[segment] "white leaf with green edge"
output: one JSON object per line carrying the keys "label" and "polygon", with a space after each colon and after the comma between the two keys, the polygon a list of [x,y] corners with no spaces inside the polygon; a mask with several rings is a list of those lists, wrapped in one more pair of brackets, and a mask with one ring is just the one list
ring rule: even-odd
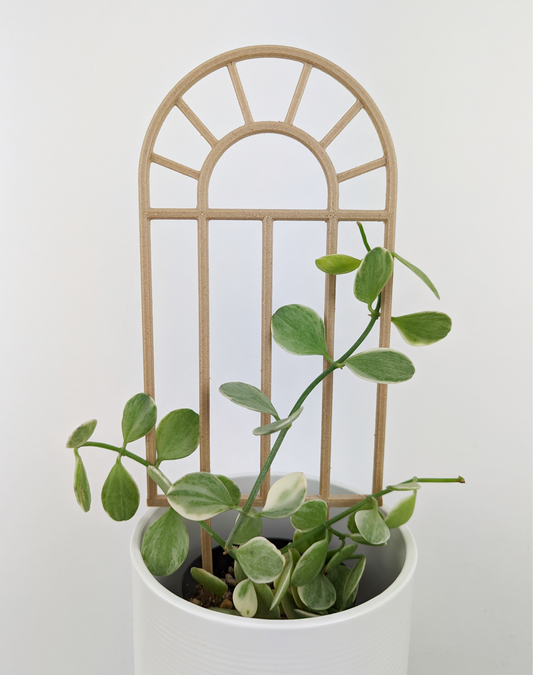
{"label": "white leaf with green edge", "polygon": [[66,445],[67,448],[79,448],[86,442],[87,442],[92,435],[97,425],[97,420],[93,419],[84,423],[75,429],[68,439]]}
{"label": "white leaf with green edge", "polygon": [[348,367],[354,374],[362,379],[378,383],[391,384],[403,382],[412,378],[415,372],[414,366],[410,359],[400,352],[386,348],[376,348],[361,352],[348,358],[345,362]]}
{"label": "white leaf with green edge", "polygon": [[165,416],[160,422],[156,431],[156,442],[157,460],[158,464],[162,461],[179,459],[187,457],[195,451],[198,446],[199,440],[199,417],[197,413],[192,410],[184,408],[172,411]]}
{"label": "white leaf with green edge", "polygon": [[283,429],[291,426],[294,421],[298,418],[303,411],[303,406],[293,413],[287,418],[281,419],[267,425],[262,426],[254,429],[253,434],[258,436],[269,435]]}
{"label": "white leaf with green edge", "polygon": [[147,472],[149,476],[160,488],[165,494],[172,485],[170,481],[159,469],[154,466],[147,467]]}
{"label": "white leaf with green edge", "polygon": [[275,587],[275,591],[272,603],[270,609],[274,609],[274,607],[278,606],[288,591],[291,580],[291,576],[293,568],[293,559],[290,550],[283,555],[285,562],[283,569],[280,575],[276,580],[274,585]]}
{"label": "white leaf with green edge", "polygon": [[356,270],[361,265],[361,260],[355,258],[344,254],[331,254],[319,258],[314,261],[318,269],[327,274],[338,275],[349,273]]}
{"label": "white leaf with green edge", "polygon": [[407,497],[396,502],[387,515],[385,519],[386,525],[391,529],[399,527],[407,523],[413,514],[415,508],[417,491],[413,491],[413,493]]}
{"label": "white leaf with green edge", "polygon": [[151,573],[157,576],[167,576],[175,572],[182,565],[186,558],[189,550],[189,536],[181,515],[169,508],[165,513],[152,524],[144,534],[141,551],[144,562]]}
{"label": "white leaf with green edge", "polygon": [[327,520],[328,507],[326,502],[320,499],[306,501],[291,517],[291,523],[295,529],[303,531],[309,531],[322,524]]}
{"label": "white leaf with green edge", "polygon": [[389,539],[391,533],[389,529],[377,508],[369,510],[362,510],[355,512],[355,522],[360,533],[367,542],[376,545],[384,543]]}
{"label": "white leaf with green edge", "polygon": [[139,393],[131,398],[126,404],[123,412],[122,423],[122,430],[124,442],[129,443],[139,439],[148,434],[155,425],[157,418],[157,409],[155,403],[151,397],[144,393]]}
{"label": "white leaf with green edge", "polygon": [[219,597],[228,591],[228,586],[224,581],[213,574],[203,569],[204,568],[191,567],[190,572],[192,576],[199,584]]}
{"label": "white leaf with green edge", "polygon": [[224,483],[215,475],[205,472],[198,472],[185,475],[174,483],[168,491],[167,496],[170,506],[184,517],[191,520],[198,521],[205,520],[234,507],[232,499]]}
{"label": "white leaf with green edge", "polygon": [[241,498],[241,494],[240,490],[233,480],[223,475],[215,474],[223,483],[227,489],[234,505],[238,505]]}
{"label": "white leaf with green edge", "polygon": [[258,601],[257,596],[253,582],[249,579],[244,580],[239,582],[233,592],[233,603],[241,615],[247,617],[254,617],[256,614],[258,606]]}
{"label": "white leaf with green edge", "polygon": [[328,540],[323,540],[314,543],[306,550],[298,561],[292,575],[291,583],[295,588],[308,583],[320,573],[325,563],[328,546]]}
{"label": "white leaf with green edge", "polygon": [[272,317],[272,335],[275,342],[287,352],[299,355],[322,355],[331,362],[326,346],[324,322],[316,311],[306,306],[297,304],[291,304],[279,308]]}
{"label": "white leaf with green edge", "polygon": [[417,482],[415,477],[412,481],[387,486],[387,488],[396,491],[404,491],[417,490],[421,488],[420,484]]}
{"label": "white leaf with green edge", "polygon": [[363,555],[354,566],[347,577],[343,590],[342,605],[346,607],[352,602],[351,598],[356,592],[366,565],[366,559]]}
{"label": "white leaf with green edge", "polygon": [[230,382],[221,385],[219,388],[221,394],[236,404],[251,410],[272,415],[277,419],[280,418],[275,408],[267,396],[260,390],[254,386],[240,382]]}
{"label": "white leaf with green edge", "polygon": [[417,276],[423,281],[434,294],[439,300],[440,298],[437,290],[426,274],[414,265],[410,263],[399,255],[393,251],[392,255],[399,261],[407,267]]}
{"label": "white leaf with green edge", "polygon": [[331,558],[327,564],[326,569],[326,573],[335,567],[339,565],[345,560],[349,558],[355,551],[358,546],[357,542],[352,544],[348,544],[334,554]]}
{"label": "white leaf with green edge", "polygon": [[357,299],[368,305],[372,304],[392,275],[393,269],[393,259],[391,253],[387,250],[381,247],[376,247],[366,254],[359,267],[356,273],[354,284],[354,294]]}
{"label": "white leaf with green edge", "polygon": [[279,519],[287,517],[296,512],[304,503],[307,492],[307,481],[305,475],[301,472],[295,472],[283,477],[273,483],[269,490],[261,516],[272,519]]}
{"label": "white leaf with green edge", "polygon": [[258,607],[255,619],[256,618],[271,619],[280,619],[280,610],[278,606],[271,609],[273,598],[273,594],[271,588],[265,583],[255,583],[255,589],[258,601]]}
{"label": "white leaf with green edge", "polygon": [[74,486],[74,490],[77,501],[83,511],[87,512],[90,510],[91,500],[91,494],[90,487],[85,468],[82,460],[76,448],[74,448],[75,458]]}
{"label": "white leaf with green edge", "polygon": [[262,537],[256,537],[237,549],[237,559],[247,577],[256,583],[270,583],[281,573],[284,564],[284,560],[283,556],[273,543]]}
{"label": "white leaf with green edge", "polygon": [[139,490],[134,480],[127,470],[122,465],[120,455],[110,472],[103,486],[101,496],[103,506],[105,510],[112,519],[116,521],[123,521],[131,519],[135,514],[138,508],[140,500],[140,495]]}
{"label": "white leaf with green edge", "polygon": [[309,609],[317,611],[322,610],[326,610],[334,605],[336,598],[336,589],[326,576],[322,574],[318,574],[313,580],[308,583],[298,587],[298,592],[301,599]]}
{"label": "white leaf with green edge", "polygon": [[246,516],[243,524],[236,533],[234,540],[234,544],[241,545],[252,539],[261,535],[263,524],[259,514],[253,515],[257,513],[256,509],[252,509],[249,515]]}
{"label": "white leaf with green edge", "polygon": [[444,313],[431,311],[426,311],[395,317],[391,317],[391,321],[395,325],[403,339],[409,344],[413,346],[425,346],[433,344],[443,339],[450,332],[452,324],[450,317]]}

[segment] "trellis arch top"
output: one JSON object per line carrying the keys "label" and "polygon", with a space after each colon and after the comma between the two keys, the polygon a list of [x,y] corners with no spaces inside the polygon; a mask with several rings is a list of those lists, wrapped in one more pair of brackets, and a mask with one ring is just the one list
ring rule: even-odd
{"label": "trellis arch top", "polygon": [[[200,471],[210,471],[209,257],[209,222],[215,220],[261,221],[262,225],[261,389],[269,398],[271,393],[271,345],[270,322],[272,312],[273,223],[277,221],[321,221],[326,223],[326,254],[337,253],[338,221],[367,221],[382,222],[384,226],[384,247],[394,251],[397,174],[395,153],[388,129],[374,102],[357,81],[338,66],[315,54],[295,48],[278,46],[254,46],[234,50],[213,58],[186,75],[163,100],[150,123],[141,152],[139,175],[142,304],[143,308],[143,345],[145,391],[155,398],[152,291],[151,224],[154,220],[197,221],[198,242]],[[216,208],[209,204],[209,187],[214,168],[227,150],[242,140],[257,134],[280,134],[301,143],[313,154],[323,171],[327,187],[327,203],[325,208]],[[239,73],[239,64],[255,59],[284,59],[299,63],[302,67],[283,120],[255,121]],[[319,138],[297,126],[295,121],[312,69],[317,69],[342,85],[353,99],[347,111]],[[183,97],[197,82],[222,69],[228,72],[242,122],[219,138],[185,101]],[[170,113],[176,109],[182,113],[209,145],[203,164],[198,169],[156,153],[154,149],[159,134]],[[370,160],[338,173],[329,153],[330,145],[363,109],[375,128],[382,153]],[[150,200],[150,175],[154,164],[197,181],[196,206],[164,208],[153,207]],[[339,207],[339,184],[377,169],[384,169],[386,173],[384,209],[347,209]],[[331,506],[348,506],[363,497],[359,495],[330,495],[330,479],[333,383],[331,377],[323,381],[320,479],[319,496]],[[387,385],[378,384],[372,486],[374,493],[382,488]],[[333,353],[335,314],[335,276],[325,275],[324,318],[328,348]],[[379,346],[389,347],[392,278],[382,292]],[[153,506],[166,504],[165,496],[157,493],[157,485],[148,479],[148,504]],[[156,461],[155,432],[147,436],[147,459]],[[260,440],[261,466],[270,452],[270,436],[262,436]],[[254,505],[263,505],[269,485],[268,476]],[[261,425],[269,424],[270,416],[262,414]]]}

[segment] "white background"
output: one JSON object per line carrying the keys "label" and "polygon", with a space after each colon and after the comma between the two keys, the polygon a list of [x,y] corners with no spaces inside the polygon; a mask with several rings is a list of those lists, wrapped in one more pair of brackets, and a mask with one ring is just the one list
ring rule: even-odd
{"label": "white background", "polygon": [[[120,415],[125,400],[142,389],[140,294],[136,185],[138,158],[144,134],[156,107],[176,82],[198,64],[226,50],[253,44],[286,44],[315,52],[345,68],[370,94],[387,120],[400,164],[397,251],[429,272],[443,297],[439,308],[453,316],[454,328],[447,340],[425,351],[405,348],[419,369],[413,381],[390,391],[385,481],[401,481],[413,475],[465,475],[466,485],[424,487],[412,525],[420,555],[411,647],[410,675],[445,674],[525,675],[530,673],[530,227],[530,9],[527,1],[459,0],[428,2],[418,0],[243,1],[117,0],[111,1],[5,0],[0,5],[1,128],[1,409],[2,414],[0,672],[21,675],[130,675],[133,670],[130,577],[128,545],[134,522],[115,524],[104,514],[97,497],[113,458],[104,451],[85,451],[95,503],[87,516],[76,505],[72,491],[73,454],[64,448],[66,438],[76,425],[93,416],[99,420],[98,439],[120,443]],[[400,312],[438,308],[428,291],[400,272],[394,285]],[[179,388],[174,406],[197,406],[187,389]],[[231,265],[248,254],[220,241]],[[297,447],[276,469],[297,470]],[[342,457],[334,475],[348,482]],[[145,495],[142,471],[132,470]],[[222,462],[227,474],[240,469]],[[178,346],[183,325],[174,334]],[[157,380],[166,388],[164,371]]]}

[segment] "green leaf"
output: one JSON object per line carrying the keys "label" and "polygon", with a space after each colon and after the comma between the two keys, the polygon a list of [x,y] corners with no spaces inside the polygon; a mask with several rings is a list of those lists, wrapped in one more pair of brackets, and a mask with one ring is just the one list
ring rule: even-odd
{"label": "green leaf", "polygon": [[326,576],[322,574],[318,574],[313,580],[308,583],[298,587],[298,592],[301,599],[310,609],[316,611],[325,610],[334,605],[336,598],[336,589]]}
{"label": "green leaf", "polygon": [[407,497],[395,503],[385,518],[385,522],[389,529],[397,528],[407,523],[413,514],[415,506],[417,492],[413,490],[413,493]]}
{"label": "green leaf", "polygon": [[420,484],[416,482],[416,478],[412,479],[414,480],[403,483],[392,485],[387,486],[387,488],[396,491],[404,491],[417,490],[421,488]]}
{"label": "green leaf", "polygon": [[289,588],[293,566],[293,559],[290,550],[283,555],[285,562],[284,567],[281,574],[276,581],[275,586],[275,592],[270,609],[272,610],[279,605],[286,594]]}
{"label": "green leaf", "polygon": [[295,609],[296,611],[296,604],[291,593],[287,592],[281,599],[281,605],[288,619],[296,619]]}
{"label": "green leaf", "polygon": [[103,506],[105,510],[111,518],[117,521],[122,521],[131,519],[135,514],[138,508],[140,500],[140,496],[138,488],[134,480],[127,470],[123,467],[120,455],[110,472],[103,486],[101,497]]}
{"label": "green leaf", "polygon": [[366,559],[363,555],[357,562],[350,572],[346,580],[343,591],[342,604],[345,607],[349,606],[353,601],[351,597],[357,592],[358,586],[364,571],[366,563]]}
{"label": "green leaf", "polygon": [[353,554],[357,548],[357,542],[352,544],[348,544],[341,549],[335,553],[329,561],[326,567],[326,572],[328,572],[335,567],[339,565]]}
{"label": "green leaf", "polygon": [[308,583],[320,573],[325,563],[328,546],[328,540],[323,540],[314,543],[306,550],[296,564],[291,581],[292,586],[298,587]]}
{"label": "green leaf", "polygon": [[276,432],[280,430],[291,426],[294,421],[298,418],[303,411],[303,406],[293,413],[288,417],[260,427],[254,429],[253,434],[258,436],[269,435]]}
{"label": "green leaf", "polygon": [[409,344],[413,346],[424,346],[436,343],[445,337],[450,332],[452,324],[450,317],[443,313],[430,311],[426,311],[397,317],[391,317],[391,321],[395,325],[403,339]]}
{"label": "green leaf", "polygon": [[132,442],[144,436],[154,427],[157,417],[157,411],[155,403],[151,397],[144,393],[139,393],[131,398],[126,404],[123,412],[122,423],[122,430],[124,443]]}
{"label": "green leaf", "polygon": [[326,346],[324,322],[317,312],[307,306],[296,304],[280,307],[272,317],[272,335],[277,344],[289,353],[300,355],[322,355],[331,362]]}
{"label": "green leaf", "polygon": [[154,466],[147,466],[147,472],[150,478],[162,489],[165,494],[171,486],[171,482],[159,469]]}
{"label": "green leaf", "polygon": [[295,529],[303,531],[309,531],[322,524],[327,521],[327,514],[328,508],[326,502],[320,499],[316,499],[305,502],[291,517],[291,523]]}
{"label": "green leaf", "polygon": [[240,490],[236,484],[232,480],[227,477],[223,475],[216,474],[217,478],[224,484],[228,491],[232,500],[233,504],[237,506],[239,503],[241,498],[241,494]]}
{"label": "green leaf", "polygon": [[74,490],[77,501],[81,508],[86,512],[90,511],[91,497],[90,487],[84,465],[76,447],[74,448],[75,458],[74,486]]}
{"label": "green leaf", "polygon": [[388,281],[392,274],[393,270],[393,259],[391,253],[387,250],[381,247],[377,247],[367,253],[357,271],[354,284],[354,293],[356,298],[368,305],[372,304]]}
{"label": "green leaf", "polygon": [[234,560],[233,564],[234,566],[234,576],[236,580],[238,583],[248,578],[244,572],[241,566],[237,560]]}
{"label": "green leaf", "polygon": [[237,559],[247,577],[256,583],[270,583],[281,573],[284,563],[284,558],[276,546],[263,537],[256,537],[237,549]]}
{"label": "green leaf", "polygon": [[[261,535],[263,524],[259,513],[257,516],[253,515],[247,515],[242,526],[239,529],[234,539],[234,544],[241,545],[252,539]],[[257,513],[256,509],[252,509],[251,513]]]}
{"label": "green leaf", "polygon": [[97,425],[97,420],[93,419],[84,423],[75,429],[68,439],[66,445],[67,448],[79,448],[91,437]]}
{"label": "green leaf", "polygon": [[144,536],[141,549],[143,559],[147,567],[152,574],[158,576],[168,576],[177,570],[183,563],[187,556],[189,548],[189,536],[183,520],[179,514],[171,509],[169,509],[148,528]]}
{"label": "green leaf", "polygon": [[272,519],[279,519],[287,517],[296,512],[303,505],[307,492],[307,481],[305,475],[301,472],[294,472],[278,480],[270,487],[261,516]]}
{"label": "green leaf", "polygon": [[386,348],[376,348],[361,352],[348,358],[345,363],[352,372],[360,378],[374,382],[389,384],[403,382],[411,379],[415,372],[414,366],[408,357],[400,352]]}
{"label": "green leaf", "polygon": [[[335,588],[336,594],[336,599],[333,607],[338,610],[342,610],[347,607],[343,604],[343,598],[344,588],[351,571],[347,566],[337,566],[327,571],[326,576]],[[354,597],[350,604],[352,604],[356,597]]]}
{"label": "green leaf", "polygon": [[233,603],[242,616],[251,617],[255,616],[258,608],[258,600],[254,584],[250,579],[246,579],[239,582],[233,592]]}
{"label": "green leaf", "polygon": [[254,386],[240,382],[230,382],[221,385],[219,388],[221,394],[236,404],[251,410],[272,415],[277,419],[280,418],[275,408],[267,396],[260,390]]}
{"label": "green leaf", "polygon": [[311,618],[315,618],[320,616],[320,614],[318,614],[303,610],[297,608],[297,609],[294,610],[295,618],[302,619]]}
{"label": "green leaf", "polygon": [[280,611],[278,605],[272,609],[271,608],[273,600],[273,593],[269,586],[265,583],[254,583],[258,601],[258,607],[256,615],[256,618],[273,619],[280,619]]}
{"label": "green leaf", "polygon": [[195,521],[206,520],[218,514],[233,508],[234,504],[229,492],[223,482],[215,475],[205,472],[196,472],[184,476],[174,483],[168,491],[167,496],[170,506],[184,517]]}
{"label": "green leaf", "polygon": [[326,540],[329,545],[330,537],[330,531],[327,529],[325,529],[320,532],[310,536],[300,543],[296,543],[308,533],[300,530],[295,530],[293,536],[293,542],[298,544],[297,546],[291,550],[295,551],[296,549],[301,555],[313,544],[319,541]]}
{"label": "green leaf", "polygon": [[213,574],[203,569],[204,568],[191,567],[190,571],[192,576],[199,584],[219,597],[228,591],[228,586],[224,581]]}
{"label": "green leaf", "polygon": [[368,543],[376,545],[384,543],[390,538],[390,531],[381,515],[376,507],[370,510],[361,510],[355,512],[355,522],[360,533]]}
{"label": "green leaf", "polygon": [[440,298],[437,290],[425,273],[415,266],[397,254],[393,252],[392,255],[403,264],[407,267],[425,283],[430,289],[439,300]]}
{"label": "green leaf", "polygon": [[189,409],[178,409],[167,414],[160,422],[157,428],[156,435],[157,463],[167,460],[173,460],[187,457],[196,450],[199,442],[199,417],[197,413]]}
{"label": "green leaf", "polygon": [[361,265],[361,260],[342,254],[332,254],[316,259],[315,263],[319,270],[327,274],[338,275],[349,273],[357,269]]}

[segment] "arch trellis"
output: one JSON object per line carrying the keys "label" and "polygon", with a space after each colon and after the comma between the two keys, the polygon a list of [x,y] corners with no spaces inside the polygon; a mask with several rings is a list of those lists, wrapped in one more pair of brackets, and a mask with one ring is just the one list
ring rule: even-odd
{"label": "arch trellis", "polygon": [[[210,471],[209,302],[209,222],[213,220],[262,221],[261,389],[270,397],[271,389],[271,349],[270,320],[272,312],[273,226],[276,221],[321,221],[326,223],[326,253],[331,254],[337,251],[338,223],[342,221],[367,221],[382,222],[384,226],[384,248],[394,251],[397,180],[396,158],[389,131],[376,105],[359,83],[338,66],[317,55],[299,49],[279,46],[254,46],[228,52],[211,59],[184,77],[166,97],[156,112],[145,137],[140,160],[139,185],[144,378],[145,392],[155,397],[151,251],[151,220],[185,220],[197,222],[198,241],[200,469]],[[328,197],[326,209],[245,209],[213,208],[209,206],[209,182],[217,162],[228,149],[243,138],[264,133],[282,134],[300,142],[313,153],[325,173]],[[254,121],[239,74],[238,64],[243,61],[262,58],[288,59],[302,64],[302,69],[289,106],[284,121]],[[320,140],[293,124],[312,69],[318,69],[340,83],[354,98],[352,106]],[[219,139],[215,136],[183,99],[184,94],[207,75],[224,68],[228,70],[244,123]],[[197,170],[155,153],[154,146],[163,123],[176,106],[212,147],[201,168]],[[383,152],[382,156],[338,174],[328,153],[329,146],[362,109],[366,112],[376,130]],[[196,208],[152,208],[150,202],[150,168],[154,163],[198,181]],[[383,167],[386,172],[385,207],[379,210],[340,209],[339,204],[339,183]],[[330,473],[333,381],[329,378],[323,381],[321,449],[319,496],[331,506],[349,506],[361,499],[363,495],[330,495]],[[372,488],[374,492],[382,489],[387,393],[387,385],[377,384],[374,458]],[[324,314],[328,350],[333,350],[335,309],[335,276],[326,275]],[[379,347],[389,347],[392,286],[392,278],[382,292]],[[148,478],[148,506],[166,505],[166,496],[158,493],[156,484]],[[147,459],[156,461],[155,431],[147,436]],[[270,451],[270,436],[262,436],[260,442],[261,465]],[[256,500],[257,507],[263,505],[269,486],[268,476]],[[269,415],[261,414],[261,425],[270,423]],[[207,537],[203,541],[204,551],[209,542]]]}

